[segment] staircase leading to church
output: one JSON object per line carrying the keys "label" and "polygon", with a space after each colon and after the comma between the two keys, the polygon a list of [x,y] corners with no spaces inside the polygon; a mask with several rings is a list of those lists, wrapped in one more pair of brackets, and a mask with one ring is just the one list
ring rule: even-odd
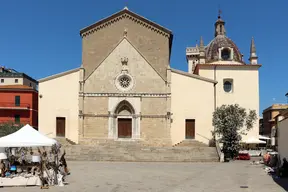
{"label": "staircase leading to church", "polygon": [[66,160],[91,161],[109,161],[152,162],[218,162],[219,158],[215,147],[209,147],[204,144],[201,147],[198,142],[193,144],[191,141],[189,146],[186,141],[184,145],[184,146],[179,145],[174,147],[155,147],[147,146],[143,143],[139,141],[124,141],[102,140],[94,140],[94,143],[86,139],[86,144],[83,139],[80,145],[68,145],[64,146],[66,153]]}
{"label": "staircase leading to church", "polygon": [[68,146],[72,145],[76,145],[76,143],[66,138],[62,137],[58,137],[54,139],[63,146],[65,147]]}
{"label": "staircase leading to church", "polygon": [[207,147],[209,146],[205,144],[196,140],[190,139],[186,140],[184,140],[174,145],[174,147]]}

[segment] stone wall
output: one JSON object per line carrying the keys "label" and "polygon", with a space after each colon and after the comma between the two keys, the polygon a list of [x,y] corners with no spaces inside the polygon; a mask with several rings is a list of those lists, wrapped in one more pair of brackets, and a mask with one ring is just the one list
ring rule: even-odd
{"label": "stone wall", "polygon": [[117,45],[120,41],[123,36],[124,32],[133,44],[147,59],[164,79],[166,79],[166,68],[169,63],[169,57],[170,53],[169,48],[169,40],[170,36],[163,33],[161,34],[148,24],[126,13],[124,13],[116,19],[111,19],[111,23],[107,21],[108,24],[103,26],[101,29],[84,36],[82,42],[82,50],[83,66],[86,70],[85,79],[91,75],[94,69],[98,67],[101,63],[110,53]]}
{"label": "stone wall", "polygon": [[107,116],[108,112],[108,97],[85,97],[84,102],[84,109],[83,113],[88,114],[98,115],[101,114],[101,115],[106,114]]}
{"label": "stone wall", "polygon": [[170,134],[170,127],[168,122],[169,121],[164,118],[142,118],[141,123],[141,138],[147,145],[154,146],[172,146]]}
{"label": "stone wall", "polygon": [[[144,142],[153,145],[164,145],[171,144],[170,131],[170,122],[166,117],[167,113],[170,109],[169,99],[165,98],[171,92],[167,88],[166,80],[170,81],[167,75],[167,69],[169,65],[169,59],[170,51],[169,44],[170,36],[165,33],[160,33],[142,22],[134,22],[138,20],[131,17],[125,12],[123,17],[107,26],[83,36],[83,73],[81,77],[83,90],[79,90],[81,95],[79,105],[84,117],[79,122],[83,121],[82,126],[82,139],[88,138],[103,139],[118,139],[117,130],[117,118],[122,118],[115,110],[122,100],[126,100],[132,107],[133,114],[130,114],[128,118],[133,118],[133,128],[132,139],[139,139]],[[119,78],[124,74],[131,78],[129,89],[119,87]],[[83,107],[81,104],[83,97]]]}

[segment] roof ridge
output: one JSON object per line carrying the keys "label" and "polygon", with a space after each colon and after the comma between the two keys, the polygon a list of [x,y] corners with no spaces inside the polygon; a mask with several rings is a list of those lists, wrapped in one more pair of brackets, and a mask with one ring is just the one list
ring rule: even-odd
{"label": "roof ridge", "polygon": [[138,23],[149,28],[155,28],[156,32],[160,33],[167,36],[172,35],[173,37],[172,31],[162,26],[157,23],[146,18],[142,16],[127,9],[123,9],[109,16],[99,20],[96,22],[80,30],[80,34],[82,37],[101,29],[106,27],[111,24],[123,18],[123,14],[125,18],[125,14],[129,15],[134,18],[133,20],[137,21],[137,19],[141,21],[141,22]]}

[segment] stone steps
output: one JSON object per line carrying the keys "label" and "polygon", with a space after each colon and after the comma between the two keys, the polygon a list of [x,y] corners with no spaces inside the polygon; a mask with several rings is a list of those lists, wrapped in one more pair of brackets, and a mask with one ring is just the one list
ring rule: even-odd
{"label": "stone steps", "polygon": [[64,138],[60,137],[56,137],[58,138],[54,138],[55,140],[63,146],[77,145],[75,144],[77,143],[73,143],[75,142],[69,140],[69,139],[62,137]]}
{"label": "stone steps", "polygon": [[207,147],[209,146],[205,144],[196,140],[190,139],[192,140],[188,139],[190,140],[186,139],[188,140],[184,140],[179,143],[175,144],[174,147]]}
{"label": "stone steps", "polygon": [[102,139],[88,138],[87,138],[80,139],[79,144],[79,145],[86,146],[108,146],[106,145],[112,146],[110,145],[115,146],[131,145],[135,146],[134,145],[140,146],[139,145],[143,146],[146,144],[140,140],[118,140],[116,141],[112,139]]}
{"label": "stone steps", "polygon": [[72,160],[85,161],[122,161],[145,162],[218,162],[219,160],[217,153],[215,148],[209,147],[151,147],[135,145],[123,145],[118,144],[113,146],[106,145],[90,146],[77,145],[65,146],[66,155],[66,159],[72,161]]}

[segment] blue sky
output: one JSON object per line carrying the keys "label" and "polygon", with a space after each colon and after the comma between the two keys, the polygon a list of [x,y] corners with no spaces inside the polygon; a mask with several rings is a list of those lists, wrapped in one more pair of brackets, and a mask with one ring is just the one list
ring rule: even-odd
{"label": "blue sky", "polygon": [[259,59],[259,63],[263,65],[260,69],[260,111],[274,103],[286,103],[285,95],[288,91],[288,62],[286,58],[288,54],[288,27],[287,23],[288,17],[288,0],[271,1],[253,0],[230,1],[226,0],[210,0],[202,1],[180,0],[176,1],[168,0],[164,1],[148,0],[142,1],[138,0],[81,0],[41,0],[11,0],[1,2],[0,11],[0,64],[28,74],[37,79],[77,67],[81,65],[81,39],[78,32],[83,28],[122,9],[127,2],[129,9],[173,31],[174,37],[171,61],[171,67],[187,71],[187,65],[185,57],[185,47],[194,46],[202,35],[206,45],[213,39],[214,31],[214,23],[217,18],[219,4],[223,14],[222,18],[226,21],[227,36],[236,43],[247,61],[249,52],[251,37],[254,36]]}

